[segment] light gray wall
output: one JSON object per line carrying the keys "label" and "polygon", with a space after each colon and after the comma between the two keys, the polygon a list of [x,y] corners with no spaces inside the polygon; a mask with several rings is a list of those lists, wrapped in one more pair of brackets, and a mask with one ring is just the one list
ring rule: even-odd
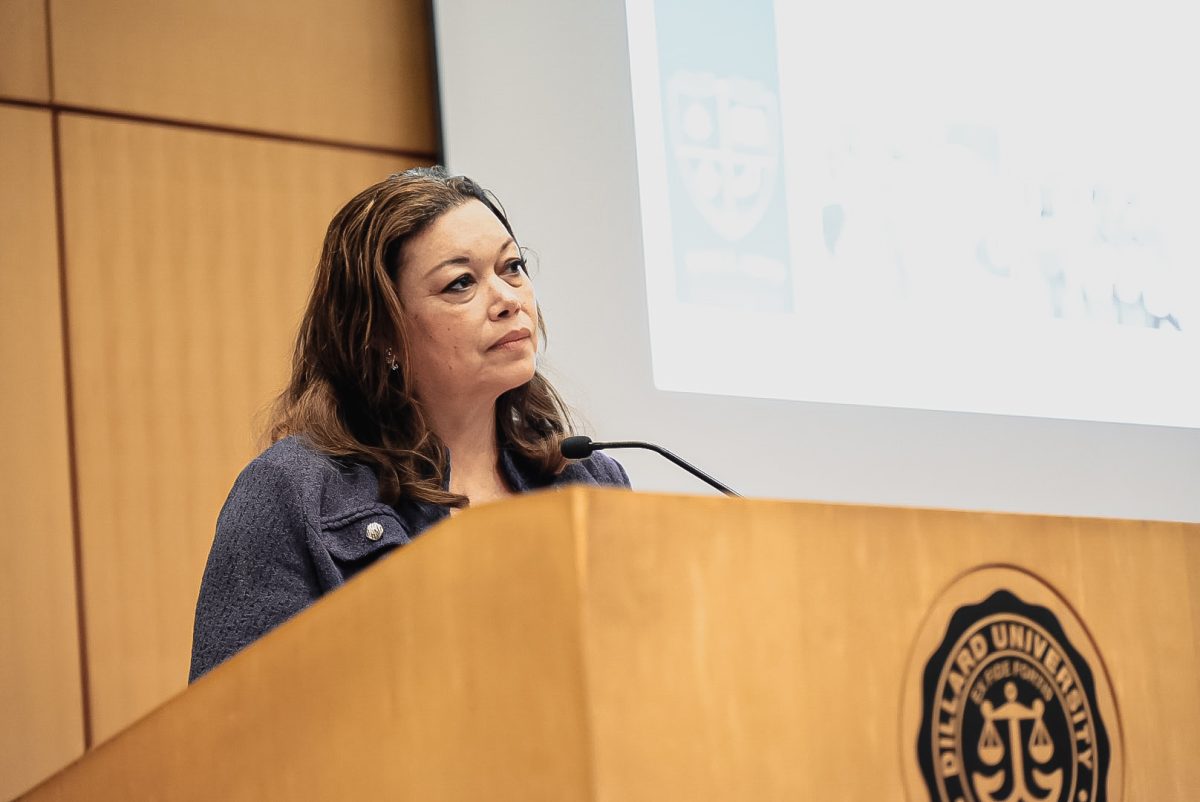
{"label": "light gray wall", "polygon": [[[585,431],[598,439],[649,439],[675,451],[747,495],[880,504],[1191,521],[1200,521],[1200,430],[773,401],[659,392],[652,383],[623,2],[436,0],[435,12],[444,136],[449,166],[494,190],[506,206],[521,242],[538,253],[537,290],[549,326],[548,373],[585,419]],[[709,492],[699,482],[652,454],[619,453],[639,490]]]}

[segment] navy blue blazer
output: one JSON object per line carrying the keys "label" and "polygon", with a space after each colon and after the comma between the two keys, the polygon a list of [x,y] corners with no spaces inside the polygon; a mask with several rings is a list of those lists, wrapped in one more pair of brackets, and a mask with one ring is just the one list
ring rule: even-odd
{"label": "navy blue blazer", "polygon": [[[379,500],[376,474],[365,464],[333,459],[318,452],[301,437],[289,437],[274,444],[249,464],[236,481],[221,512],[197,602],[189,683],[353,576],[387,552],[406,543],[449,514],[448,507],[402,500],[395,508]],[[569,484],[629,486],[628,476],[618,462],[600,453],[568,465],[558,477],[539,476],[505,450],[501,452],[500,468],[509,486],[518,492]]]}

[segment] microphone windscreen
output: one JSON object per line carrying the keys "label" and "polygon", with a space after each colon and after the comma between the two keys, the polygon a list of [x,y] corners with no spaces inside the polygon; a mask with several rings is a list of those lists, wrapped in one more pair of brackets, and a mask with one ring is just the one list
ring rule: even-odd
{"label": "microphone windscreen", "polygon": [[591,439],[586,436],[579,435],[566,438],[562,440],[560,446],[562,455],[568,459],[582,459],[591,455],[594,450]]}

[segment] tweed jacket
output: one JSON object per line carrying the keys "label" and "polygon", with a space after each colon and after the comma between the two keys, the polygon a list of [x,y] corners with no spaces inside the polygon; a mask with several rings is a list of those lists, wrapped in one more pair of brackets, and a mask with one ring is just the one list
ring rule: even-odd
{"label": "tweed jacket", "polygon": [[[334,459],[319,453],[301,437],[290,437],[276,443],[251,462],[238,477],[219,516],[215,536],[202,581],[196,611],[189,681],[192,681],[347,580],[387,552],[405,544],[450,513],[446,506],[402,501],[394,507],[379,500],[377,476],[366,464]],[[619,463],[600,453],[570,464],[558,477],[543,477],[505,450],[501,452],[500,469],[516,493],[565,484],[629,486],[629,478]]]}

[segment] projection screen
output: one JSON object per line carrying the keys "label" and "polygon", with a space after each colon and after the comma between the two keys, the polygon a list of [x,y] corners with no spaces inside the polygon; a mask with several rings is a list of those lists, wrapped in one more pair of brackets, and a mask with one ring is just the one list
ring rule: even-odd
{"label": "projection screen", "polygon": [[[435,15],[444,148],[449,166],[495,190],[527,249],[550,334],[542,364],[597,439],[647,439],[672,449],[747,495],[881,504],[1200,521],[1200,280],[1198,127],[1186,110],[1186,78],[1199,68],[1171,3],[1117,4],[1102,10],[1072,1],[983,7],[942,2],[809,4],[662,0],[573,4],[437,1]],[[655,456],[620,453],[638,489],[708,493],[703,485]]]}

